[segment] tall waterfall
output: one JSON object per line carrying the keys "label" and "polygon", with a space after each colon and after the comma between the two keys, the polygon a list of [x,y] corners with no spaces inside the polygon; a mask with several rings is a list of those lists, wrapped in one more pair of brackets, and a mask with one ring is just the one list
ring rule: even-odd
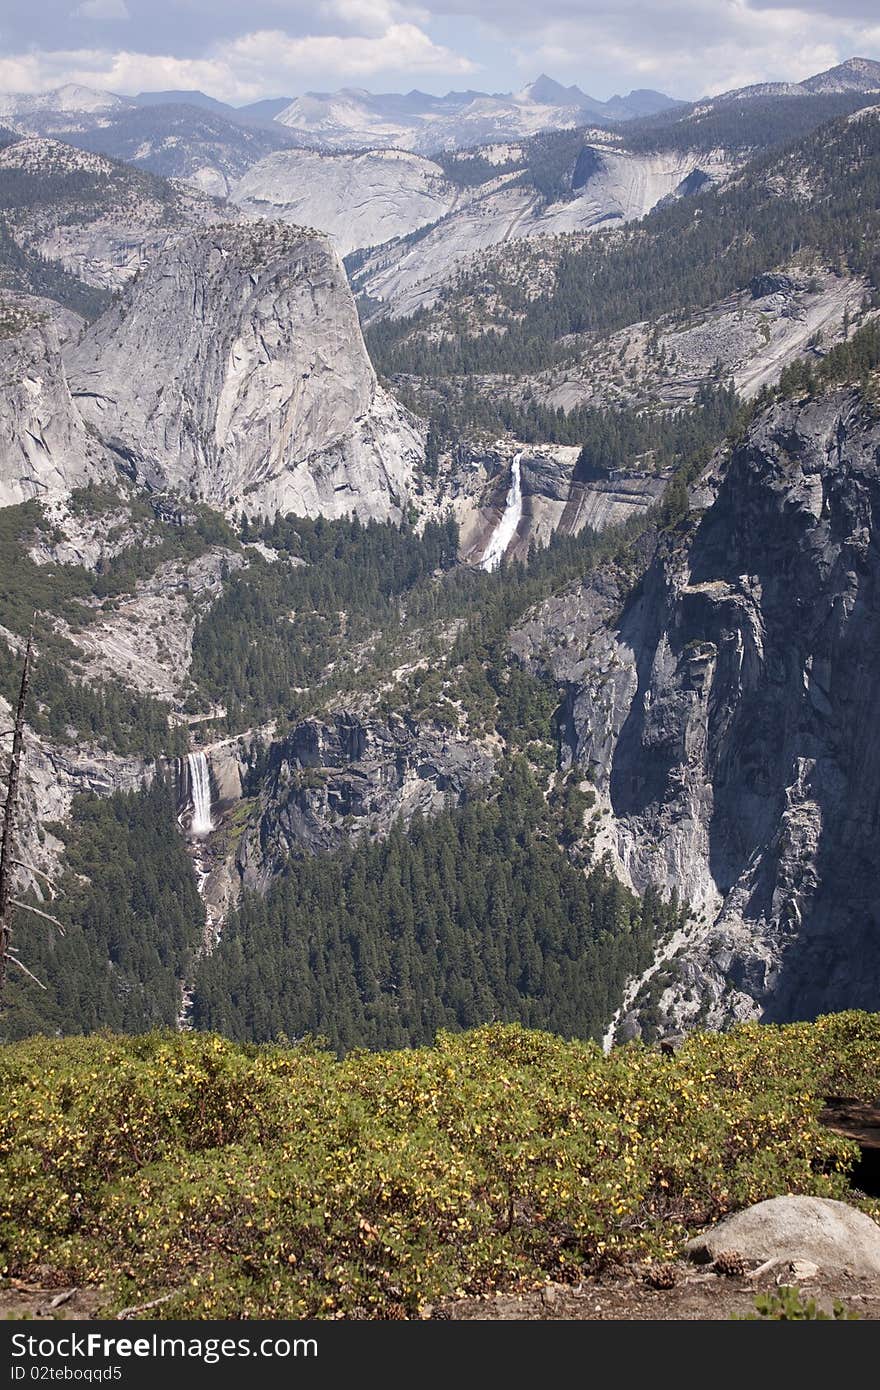
{"label": "tall waterfall", "polygon": [[498,568],[518,528],[522,515],[521,464],[522,453],[518,453],[513,459],[511,471],[511,481],[506,500],[504,512],[494,532],[481,562],[481,567],[488,572]]}
{"label": "tall waterfall", "polygon": [[187,753],[191,793],[193,805],[193,814],[190,828],[194,835],[205,835],[211,832],[214,826],[211,817],[211,796],[210,777],[207,759],[204,752]]}

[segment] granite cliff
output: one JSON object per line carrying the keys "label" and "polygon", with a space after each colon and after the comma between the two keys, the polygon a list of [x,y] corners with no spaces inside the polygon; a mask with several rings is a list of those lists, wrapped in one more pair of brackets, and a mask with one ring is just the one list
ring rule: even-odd
{"label": "granite cliff", "polygon": [[88,431],[71,398],[61,364],[61,335],[71,324],[81,324],[75,316],[34,297],[6,295],[0,298],[0,380],[3,386],[0,427],[0,508],[35,499],[44,501],[114,473],[112,462]]}
{"label": "granite cliff", "polygon": [[339,260],[323,235],[275,224],[219,227],[175,238],[66,356],[73,395],[85,420],[130,475],[151,488],[180,492],[221,509],[271,514],[277,511],[399,519],[406,512],[413,476],[424,452],[419,425],[380,388],[363,344],[354,304]]}
{"label": "granite cliff", "polygon": [[271,746],[255,813],[239,848],[238,867],[245,885],[264,888],[294,850],[329,851],[363,836],[384,837],[399,817],[408,823],[416,813],[433,814],[465,798],[469,787],[488,781],[494,765],[490,751],[481,745],[455,740],[442,730],[406,717],[366,718],[342,710],[326,720],[305,720]]}
{"label": "granite cliff", "polygon": [[760,416],[729,459],[703,480],[695,508],[677,532],[661,535],[652,563],[628,597],[619,576],[604,574],[546,605],[515,635],[514,646],[528,663],[540,664],[539,645],[549,643],[551,672],[565,685],[564,758],[580,764],[595,784],[603,810],[596,841],[637,888],[664,882],[692,903],[695,914],[686,936],[668,946],[650,976],[630,989],[625,1028],[637,1027],[640,1006],[650,1005],[666,1026],[682,1027],[699,1020],[719,1027],[739,1018],[788,1019],[848,1007],[874,1007],[880,990],[880,932],[876,848],[880,809],[880,768],[873,730],[880,706],[880,557],[880,420],[858,392],[839,391],[811,402],[779,404]]}

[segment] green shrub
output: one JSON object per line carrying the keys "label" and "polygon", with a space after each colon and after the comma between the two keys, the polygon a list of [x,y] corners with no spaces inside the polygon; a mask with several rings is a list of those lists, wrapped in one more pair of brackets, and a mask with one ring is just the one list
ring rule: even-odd
{"label": "green shrub", "polygon": [[351,1053],[342,1061],[316,1046],[238,1046],[216,1036],[161,1034],[26,1041],[0,1051],[0,1273],[22,1277],[50,1269],[59,1280],[105,1285],[107,1310],[172,1293],[158,1311],[165,1317],[277,1317],[412,1314],[423,1301],[555,1279],[572,1280],[617,1260],[675,1255],[686,1235],[729,1210],[787,1191],[844,1198],[855,1146],[820,1127],[817,1114],[828,1091],[872,1095],[880,1052],[880,1016],[850,1013],[786,1027],[743,1026],[726,1036],[694,1035],[672,1061],[637,1044],[604,1055],[599,1047],[500,1024],[439,1038],[433,1048],[387,1053]]}
{"label": "green shrub", "polygon": [[755,1300],[755,1313],[746,1315],[745,1320],[859,1320],[859,1315],[847,1309],[839,1300],[835,1299],[830,1314],[822,1310],[813,1299],[805,1299],[798,1288],[783,1285],[778,1292],[759,1295]]}

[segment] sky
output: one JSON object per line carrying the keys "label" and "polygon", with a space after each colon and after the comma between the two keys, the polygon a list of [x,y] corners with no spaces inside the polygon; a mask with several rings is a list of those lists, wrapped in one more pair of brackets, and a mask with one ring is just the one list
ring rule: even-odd
{"label": "sky", "polygon": [[880,59],[880,9],[876,0],[685,0],[423,0],[81,0],[0,0],[0,92],[41,92],[70,81],[127,95],[149,90],[197,88],[236,105],[264,98],[349,86],[378,91],[517,90],[544,71],[565,84],[574,83],[600,100],[635,87],[653,87],[685,100],[764,80],[799,80],[853,55]]}

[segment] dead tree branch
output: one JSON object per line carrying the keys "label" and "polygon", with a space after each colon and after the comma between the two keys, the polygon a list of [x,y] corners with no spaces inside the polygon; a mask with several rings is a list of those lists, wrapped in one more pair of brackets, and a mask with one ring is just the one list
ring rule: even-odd
{"label": "dead tree branch", "polygon": [[24,869],[35,876],[43,880],[49,888],[51,898],[53,898],[59,895],[60,891],[54,881],[48,874],[32,865],[22,860],[16,858],[11,861],[17,866]]}
{"label": "dead tree branch", "polygon": [[16,907],[22,910],[30,912],[50,922],[56,926],[63,937],[66,933],[66,929],[63,923],[53,916],[40,909],[16,899],[11,899],[11,905]]}
{"label": "dead tree branch", "polygon": [[23,963],[14,952],[14,948],[8,948],[7,953],[4,959],[4,965],[11,964],[18,966],[26,975],[38,985],[38,987],[45,991],[48,987],[40,981]]}
{"label": "dead tree branch", "polygon": [[33,636],[32,627],[26,647],[15,720],[0,843],[0,992],[5,984],[7,963],[10,959],[29,975],[32,974],[10,952],[12,928],[12,911],[11,888],[13,861],[13,844],[24,731],[24,719],[30,678]]}

